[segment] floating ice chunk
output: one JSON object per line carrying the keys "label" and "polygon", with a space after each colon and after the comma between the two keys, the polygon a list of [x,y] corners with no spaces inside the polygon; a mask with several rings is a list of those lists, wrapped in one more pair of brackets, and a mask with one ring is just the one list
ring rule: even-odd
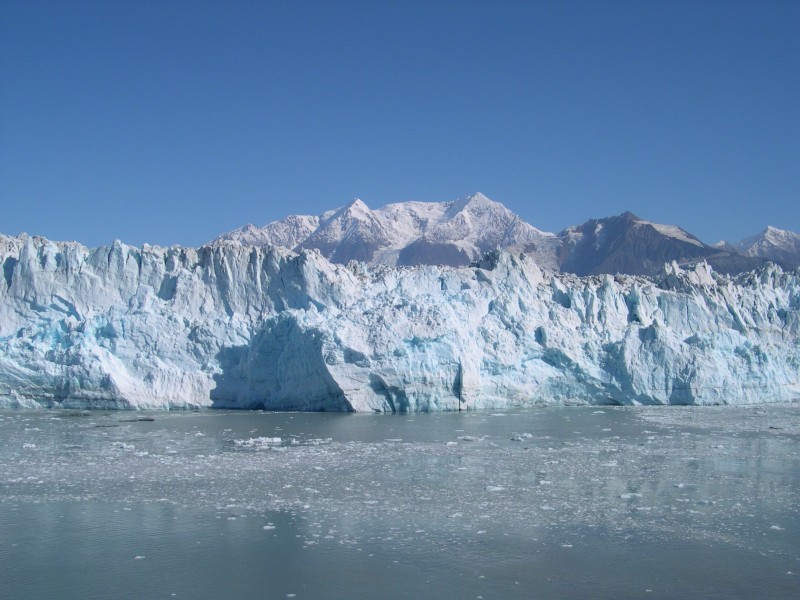
{"label": "floating ice chunk", "polygon": [[312,438],[305,442],[306,445],[317,446],[329,444],[333,441],[332,438]]}
{"label": "floating ice chunk", "polygon": [[257,438],[239,439],[234,440],[234,445],[238,447],[261,448],[268,448],[274,446],[279,446],[282,442],[282,438],[278,437],[255,437]]}

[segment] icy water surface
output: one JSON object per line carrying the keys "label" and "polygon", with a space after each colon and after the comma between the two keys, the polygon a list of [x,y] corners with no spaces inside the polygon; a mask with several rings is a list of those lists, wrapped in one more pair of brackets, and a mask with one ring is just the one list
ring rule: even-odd
{"label": "icy water surface", "polygon": [[0,598],[566,598],[800,598],[800,405],[703,408],[547,408],[518,412],[380,416],[366,415],[246,413],[0,412]]}

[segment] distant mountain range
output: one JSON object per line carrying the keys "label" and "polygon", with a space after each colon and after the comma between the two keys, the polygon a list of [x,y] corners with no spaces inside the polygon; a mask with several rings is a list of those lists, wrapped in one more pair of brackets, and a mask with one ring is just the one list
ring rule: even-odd
{"label": "distant mountain range", "polygon": [[800,267],[800,234],[771,227],[756,235],[736,243],[722,242],[710,246],[680,227],[646,221],[629,212],[617,216],[590,220],[556,234],[539,230],[499,203],[477,193],[451,202],[410,202],[396,203],[372,210],[358,198],[345,206],[314,216],[291,216],[261,227],[249,225],[222,235],[216,240],[235,240],[246,245],[273,245],[293,250],[316,249],[333,262],[344,264],[352,260],[397,266],[436,265],[464,266],[497,248],[529,255],[547,269],[584,275],[620,273],[649,276],[660,271],[665,263],[674,261],[682,265],[705,261],[721,273],[740,273],[772,261],[788,269]]}
{"label": "distant mountain range", "polygon": [[794,232],[783,230],[768,226],[765,230],[754,236],[749,237],[733,245],[734,249],[745,256],[766,258],[785,267],[794,268],[800,266],[800,235]]}

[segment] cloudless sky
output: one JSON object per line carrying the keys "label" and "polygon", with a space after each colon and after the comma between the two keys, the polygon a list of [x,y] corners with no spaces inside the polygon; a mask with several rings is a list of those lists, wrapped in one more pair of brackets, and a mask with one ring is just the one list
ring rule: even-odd
{"label": "cloudless sky", "polygon": [[800,232],[800,1],[742,1],[472,1],[468,0],[336,1],[80,1],[0,0],[0,232],[36,234],[95,246],[112,242],[198,245],[248,222],[262,225],[290,214],[316,214],[359,197],[373,208],[402,200],[447,201],[480,190],[537,227],[549,231],[629,210],[648,220],[681,225],[705,241],[737,240],[771,225]]}

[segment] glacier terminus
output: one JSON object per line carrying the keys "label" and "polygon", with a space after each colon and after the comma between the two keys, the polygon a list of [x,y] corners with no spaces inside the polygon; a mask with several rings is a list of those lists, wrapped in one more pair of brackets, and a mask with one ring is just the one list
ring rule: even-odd
{"label": "glacier terminus", "polygon": [[114,245],[91,249],[74,242],[56,242],[25,235],[0,238],[0,407],[50,406],[135,409],[208,407],[371,412],[449,411],[549,404],[729,404],[794,401],[800,398],[800,274],[772,264],[737,275],[718,274],[703,260],[689,267],[668,262],[658,275],[577,275],[549,270],[525,252],[494,250],[465,266],[394,266],[353,261],[343,265],[331,261],[317,248],[290,250],[271,245],[255,245],[222,238],[199,248]]}

